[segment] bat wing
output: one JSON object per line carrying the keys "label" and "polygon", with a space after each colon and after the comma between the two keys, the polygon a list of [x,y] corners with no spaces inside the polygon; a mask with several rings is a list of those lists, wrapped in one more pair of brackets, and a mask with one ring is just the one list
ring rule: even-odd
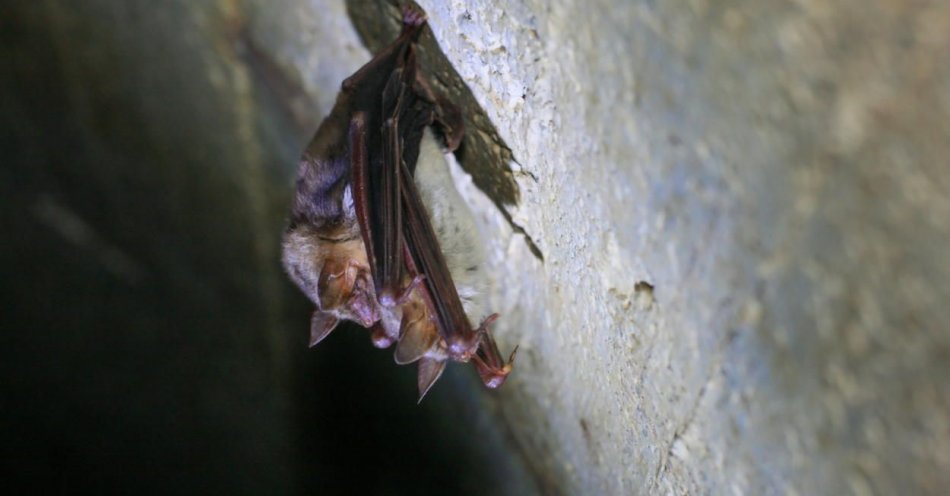
{"label": "bat wing", "polygon": [[[432,122],[434,112],[432,104],[420,96],[415,90],[416,66],[414,39],[424,20],[407,14],[400,47],[392,50],[396,58],[393,64],[378,64],[378,71],[387,70],[385,85],[374,101],[378,101],[378,107],[366,109],[367,125],[364,130],[368,153],[363,160],[352,160],[354,203],[364,242],[378,300],[384,306],[392,307],[402,302],[415,283],[403,288],[404,265],[402,261],[403,243],[401,183],[402,163],[415,165],[424,128]],[[381,75],[373,73],[372,80],[379,82]]]}
{"label": "bat wing", "polygon": [[[502,358],[496,343],[487,326],[498,317],[496,313],[485,319],[477,329],[473,329],[466,314],[442,251],[418,191],[407,166],[403,164],[404,170],[401,176],[404,216],[404,224],[407,264],[425,276],[421,293],[431,313],[436,319],[438,332],[446,343],[449,356],[458,361],[472,361],[485,385],[493,389],[501,386],[512,369],[514,351],[506,363]],[[442,372],[430,361],[420,361],[419,374],[420,399]],[[407,349],[420,350],[426,346],[419,336],[407,334]],[[404,345],[401,341],[397,351]]]}
{"label": "bat wing", "polygon": [[[412,16],[404,16],[405,22],[401,45],[386,53],[395,54],[395,63],[379,63],[372,77],[377,83],[384,74],[377,73],[389,69],[378,108],[366,108],[366,125],[362,127],[363,136],[351,142],[364,143],[363,153],[354,153],[352,162],[354,201],[378,300],[384,306],[405,305],[411,290],[417,289],[426,308],[421,319],[410,324],[404,319],[396,352],[396,362],[407,363],[420,360],[419,373],[420,399],[442,373],[445,359],[435,359],[427,355],[441,337],[445,343],[448,357],[458,361],[473,361],[486,386],[498,387],[512,367],[503,361],[496,345],[486,328],[492,316],[475,330],[468,319],[434,230],[413,178],[424,129],[434,123],[439,126],[450,150],[459,146],[464,130],[462,116],[455,107],[438,97],[417,73],[414,45],[415,34],[424,21]],[[407,272],[416,279],[406,287],[402,287]]]}

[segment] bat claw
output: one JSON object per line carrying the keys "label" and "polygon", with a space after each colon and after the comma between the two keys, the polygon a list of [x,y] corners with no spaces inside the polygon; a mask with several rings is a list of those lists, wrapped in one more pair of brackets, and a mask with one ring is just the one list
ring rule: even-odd
{"label": "bat claw", "polygon": [[494,313],[483,319],[476,331],[481,334],[488,333],[487,327],[499,318],[500,315],[498,313]]}
{"label": "bat claw", "polygon": [[402,9],[402,18],[404,26],[404,29],[415,28],[420,26],[426,22],[427,18],[426,14],[414,8],[410,5],[405,5]]}
{"label": "bat claw", "polygon": [[519,346],[516,345],[514,349],[511,353],[507,362],[507,365],[512,365],[519,347]]}

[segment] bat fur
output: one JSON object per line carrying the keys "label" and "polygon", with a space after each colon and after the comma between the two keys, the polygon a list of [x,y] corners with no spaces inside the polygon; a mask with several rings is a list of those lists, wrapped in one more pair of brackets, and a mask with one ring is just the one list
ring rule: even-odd
{"label": "bat fur", "polygon": [[[479,297],[486,286],[482,269],[484,255],[476,221],[469,207],[455,188],[445,153],[431,130],[427,129],[424,134],[414,177],[424,204],[430,216],[461,300],[470,319],[477,321],[483,317],[483,304]],[[318,307],[330,313],[339,320],[351,320],[368,327],[373,324],[372,317],[366,318],[357,315],[348,307],[325,308],[321,303],[317,278],[327,260],[341,257],[352,259],[366,266],[366,252],[360,235],[352,195],[351,186],[348,182],[343,188],[339,223],[334,225],[323,223],[316,225],[306,222],[296,223],[285,233],[283,243],[283,264],[290,277]],[[395,307],[387,309],[377,309],[389,336],[398,336],[401,308]]]}

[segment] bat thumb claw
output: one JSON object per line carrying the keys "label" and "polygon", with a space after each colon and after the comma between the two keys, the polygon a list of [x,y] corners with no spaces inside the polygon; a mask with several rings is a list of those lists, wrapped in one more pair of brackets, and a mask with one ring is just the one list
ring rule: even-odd
{"label": "bat thumb claw", "polygon": [[520,346],[516,346],[510,355],[506,365],[510,367],[512,365],[519,347]]}
{"label": "bat thumb claw", "polygon": [[413,290],[421,286],[425,279],[424,274],[418,274],[413,279],[404,289],[395,294],[390,290],[381,290],[378,294],[378,300],[384,307],[391,307],[403,305],[409,301]]}
{"label": "bat thumb claw", "polygon": [[477,330],[478,332],[483,333],[487,332],[488,326],[498,319],[500,315],[498,313],[494,313],[483,319],[479,326]]}

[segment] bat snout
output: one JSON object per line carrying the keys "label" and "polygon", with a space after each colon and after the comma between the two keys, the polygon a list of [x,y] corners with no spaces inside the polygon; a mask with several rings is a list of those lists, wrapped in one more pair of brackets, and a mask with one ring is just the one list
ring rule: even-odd
{"label": "bat snout", "polygon": [[380,319],[378,308],[374,304],[372,300],[366,293],[360,292],[354,292],[347,305],[354,317],[354,320],[362,326],[368,328],[372,328]]}

